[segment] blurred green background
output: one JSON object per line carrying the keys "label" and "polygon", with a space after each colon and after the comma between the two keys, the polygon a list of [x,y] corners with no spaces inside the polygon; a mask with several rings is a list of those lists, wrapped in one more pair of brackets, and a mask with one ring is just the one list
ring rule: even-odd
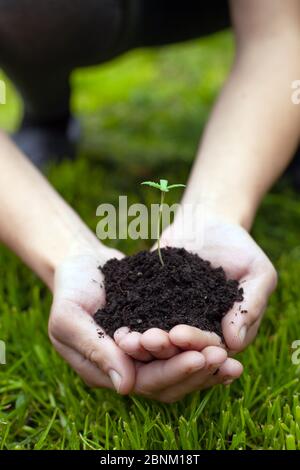
{"label": "blurred green background", "polygon": [[[190,396],[180,403],[168,406],[148,402],[135,397],[123,398],[106,391],[90,391],[52,349],[47,338],[47,318],[51,302],[50,294],[30,271],[4,247],[0,248],[0,339],[7,341],[7,365],[0,365],[0,448],[17,449],[79,448],[112,449],[244,449],[249,448],[300,449],[299,367],[291,362],[291,343],[300,337],[300,298],[299,294],[300,260],[299,236],[300,218],[299,195],[294,193],[287,182],[281,181],[264,200],[253,229],[254,237],[271,258],[279,272],[279,288],[272,298],[257,339],[240,357],[245,367],[243,377],[229,388],[217,387],[211,391]],[[156,179],[163,176],[171,181],[183,181],[187,178],[201,134],[213,102],[229,70],[233,55],[233,39],[228,31],[201,40],[154,50],[134,51],[108,64],[74,72],[72,79],[72,109],[82,124],[83,135],[77,160],[50,167],[47,174],[50,180],[94,231],[97,223],[96,208],[102,202],[117,203],[120,194],[127,194],[130,202],[152,202],[152,193],[140,189],[139,182],[144,179]],[[13,132],[21,117],[22,105],[12,85],[8,84],[6,105],[0,107],[0,127]],[[111,241],[111,245],[131,253],[146,247],[145,241]]]}

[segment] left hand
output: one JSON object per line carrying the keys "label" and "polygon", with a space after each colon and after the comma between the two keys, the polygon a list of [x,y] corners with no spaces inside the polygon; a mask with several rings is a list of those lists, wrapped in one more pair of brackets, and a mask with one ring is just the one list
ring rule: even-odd
{"label": "left hand", "polygon": [[[222,322],[223,333],[227,349],[231,355],[242,350],[255,338],[269,296],[276,286],[276,272],[270,261],[245,230],[240,226],[221,219],[214,214],[206,214],[196,237],[192,240],[186,240],[177,236],[180,225],[180,220],[175,221],[173,225],[167,228],[162,236],[162,246],[170,246],[183,247],[190,251],[198,253],[201,257],[210,261],[214,267],[222,266],[229,278],[237,279],[241,284],[244,290],[244,299],[239,308],[235,305],[225,316]],[[215,352],[220,351],[220,339],[216,334],[202,331],[197,328],[186,325],[178,325],[168,332],[157,329],[151,329],[142,334],[134,332],[128,335],[125,327],[115,333],[115,339],[118,345],[128,354],[140,361],[145,361],[155,359],[168,359],[183,351],[205,351],[206,348],[213,347]],[[240,375],[242,369],[238,362],[228,358],[224,362],[223,367],[227,375],[233,379]],[[201,385],[205,387],[223,381],[220,376],[224,375],[221,369],[217,375],[211,377]]]}

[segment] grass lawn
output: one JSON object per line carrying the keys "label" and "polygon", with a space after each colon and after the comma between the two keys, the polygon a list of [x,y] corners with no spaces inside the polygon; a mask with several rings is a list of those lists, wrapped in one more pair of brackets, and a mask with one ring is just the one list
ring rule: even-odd
{"label": "grass lawn", "polygon": [[[0,365],[0,449],[300,449],[300,401],[299,386],[300,366],[291,364],[292,342],[300,338],[300,296],[299,292],[300,260],[299,232],[300,222],[300,196],[293,193],[286,184],[280,183],[266,198],[258,215],[253,232],[254,236],[274,262],[279,272],[279,286],[272,298],[255,343],[239,356],[246,369],[240,380],[229,387],[220,386],[205,393],[191,395],[181,402],[171,405],[162,405],[134,397],[121,397],[111,391],[89,390],[50,346],[47,336],[47,319],[52,297],[39,280],[12,254],[0,246],[0,338],[7,344],[7,365]],[[116,202],[120,194],[128,194],[131,202],[150,201],[152,191],[142,191],[137,183],[144,179],[156,179],[162,175],[172,181],[184,181],[187,176],[208,112],[229,68],[232,56],[232,38],[228,32],[207,39],[154,51],[137,51],[107,65],[78,71],[73,76],[73,109],[81,120],[84,134],[78,158],[75,163],[66,162],[49,170],[49,179],[95,231],[97,220],[95,215],[96,207],[102,202]],[[20,103],[13,89],[8,86],[8,105],[0,107],[0,127],[13,131],[20,117]],[[144,241],[122,241],[110,243],[131,254],[146,246]]]}

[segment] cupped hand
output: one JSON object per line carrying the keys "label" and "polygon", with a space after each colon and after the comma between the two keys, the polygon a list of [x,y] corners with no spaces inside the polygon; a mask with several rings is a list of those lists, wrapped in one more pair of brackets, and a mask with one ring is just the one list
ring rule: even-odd
{"label": "cupped hand", "polygon": [[[197,253],[202,258],[210,261],[214,267],[222,266],[228,278],[238,280],[243,290],[243,301],[235,304],[231,310],[225,315],[222,321],[222,330],[226,346],[230,353],[240,352],[252,342],[256,335],[270,295],[276,287],[277,281],[277,274],[271,262],[245,229],[238,225],[222,219],[212,213],[205,213],[203,224],[198,224],[198,229],[194,238],[187,241],[176,238],[176,225],[167,230],[163,238],[164,245],[183,247],[190,251]],[[198,342],[202,334],[199,329],[192,329],[187,326],[181,336],[182,340],[187,337],[191,347]],[[178,341],[174,341],[177,346]]]}
{"label": "cupped hand", "polygon": [[104,278],[98,267],[103,265],[109,259],[113,257],[119,258],[123,256],[120,252],[100,246],[99,249],[94,247],[81,249],[66,258],[56,270],[54,284],[54,295],[49,322],[49,336],[55,348],[59,353],[83,379],[89,386],[113,388],[122,394],[127,394],[133,389],[135,382],[135,367],[131,358],[118,347],[114,340],[105,334],[94,321],[93,314],[105,303]]}
{"label": "cupped hand", "polygon": [[[243,367],[237,360],[229,358],[224,346],[220,344],[220,339],[216,334],[202,331],[197,328],[179,324],[168,333],[154,327],[144,333],[129,332],[128,328],[121,328],[115,334],[115,339],[118,345],[132,357],[136,357],[136,383],[134,389],[134,393],[167,403],[171,403],[179,400],[189,393],[205,389],[220,384],[228,385],[242,374]],[[190,342],[193,334],[194,343]]]}
{"label": "cupped hand", "polygon": [[[244,291],[244,300],[233,307],[225,316],[222,322],[222,327],[225,345],[230,354],[243,350],[255,337],[270,295],[276,286],[277,278],[276,271],[267,257],[250,236],[241,226],[222,219],[214,214],[206,213],[201,222],[197,224],[197,231],[192,221],[185,220],[185,236],[188,232],[188,237],[182,236],[182,221],[178,219],[164,231],[161,241],[161,246],[183,247],[210,261],[214,267],[222,266],[228,277],[239,281]],[[158,329],[151,329],[142,334],[135,332],[128,333],[126,328],[119,329],[114,336],[118,345],[128,354],[141,361],[146,361],[154,358],[168,359],[184,350],[199,351],[211,346],[220,346],[220,338],[213,333],[201,331],[197,328],[179,324],[168,333]]]}
{"label": "cupped hand", "polygon": [[201,352],[195,350],[181,352],[169,359],[154,360],[148,363],[136,362],[136,382],[133,392],[139,395],[166,403],[172,403],[178,401],[191,392],[202,390],[220,384],[228,385],[241,375],[243,371],[243,367],[237,360],[228,357],[225,349],[213,346],[206,346]]}

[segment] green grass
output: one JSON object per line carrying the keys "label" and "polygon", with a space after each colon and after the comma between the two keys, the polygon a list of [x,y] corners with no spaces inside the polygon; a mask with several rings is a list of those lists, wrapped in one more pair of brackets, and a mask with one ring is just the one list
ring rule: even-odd
{"label": "green grass", "polygon": [[[174,405],[163,405],[133,397],[122,398],[108,391],[89,390],[53,350],[47,338],[47,320],[51,299],[46,289],[25,266],[4,248],[0,248],[0,338],[7,342],[7,365],[0,365],[0,448],[9,449],[300,449],[300,404],[299,383],[300,367],[291,363],[291,343],[300,337],[300,302],[299,287],[300,265],[299,231],[300,223],[300,197],[282,184],[265,198],[253,231],[255,238],[273,260],[279,272],[280,280],[278,289],[272,298],[257,339],[240,357],[245,367],[243,377],[229,388],[218,387],[206,393],[195,394]],[[130,200],[150,202],[150,192],[142,191],[137,183],[144,179],[157,179],[162,175],[171,181],[184,181],[188,173],[198,141],[212,102],[229,68],[232,55],[232,41],[229,33],[225,33],[202,41],[159,50],[134,52],[110,64],[74,73],[73,108],[83,124],[84,135],[78,160],[72,164],[68,162],[49,170],[49,178],[94,230],[97,223],[95,211],[100,202],[116,202],[119,194],[128,194]],[[20,103],[13,89],[9,85],[7,106],[0,108],[0,125],[9,131],[15,127],[20,115]],[[130,254],[145,247],[145,241],[111,242]]]}

